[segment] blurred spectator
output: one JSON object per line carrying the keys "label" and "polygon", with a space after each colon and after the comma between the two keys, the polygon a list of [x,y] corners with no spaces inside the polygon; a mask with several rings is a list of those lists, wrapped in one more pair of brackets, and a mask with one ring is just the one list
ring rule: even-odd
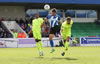
{"label": "blurred spectator", "polygon": [[6,33],[6,37],[9,38],[13,38],[13,37],[10,33]]}
{"label": "blurred spectator", "polygon": [[42,33],[44,38],[45,37],[49,37],[49,22],[46,22],[45,25],[45,29],[41,31],[44,32]]}
{"label": "blurred spectator", "polygon": [[0,38],[3,38],[3,30],[0,26]]}
{"label": "blurred spectator", "polygon": [[24,31],[25,27],[24,22],[23,24],[22,22],[21,27]]}
{"label": "blurred spectator", "polygon": [[24,29],[22,30],[26,31],[28,26],[25,22],[24,27]]}
{"label": "blurred spectator", "polygon": [[0,24],[0,38],[6,38],[7,36],[6,32],[4,30],[1,26]]}
{"label": "blurred spectator", "polygon": [[42,37],[45,37],[46,32],[44,28],[42,28]]}
{"label": "blurred spectator", "polygon": [[22,33],[20,31],[18,34],[18,38],[22,38]]}
{"label": "blurred spectator", "polygon": [[26,33],[28,33],[31,29],[31,24],[28,24],[27,28],[26,29]]}
{"label": "blurred spectator", "polygon": [[5,19],[3,17],[0,21],[5,21]]}
{"label": "blurred spectator", "polygon": [[3,38],[7,38],[7,34],[4,30],[3,34]]}
{"label": "blurred spectator", "polygon": [[26,34],[23,32],[21,33],[22,37],[20,38],[26,38]]}
{"label": "blurred spectator", "polygon": [[26,38],[26,34],[23,32],[19,32],[18,34],[18,38]]}
{"label": "blurred spectator", "polygon": [[28,24],[30,22],[27,20],[26,19],[25,24]]}
{"label": "blurred spectator", "polygon": [[29,38],[33,38],[33,34],[32,31],[29,35],[28,33],[29,37]]}
{"label": "blurred spectator", "polygon": [[16,21],[19,25],[19,22],[17,18],[13,21]]}
{"label": "blurred spectator", "polygon": [[24,22],[24,21],[21,17],[19,21],[20,23],[19,24],[25,23]]}
{"label": "blurred spectator", "polygon": [[33,34],[32,29],[28,32],[29,38],[32,37],[33,39]]}
{"label": "blurred spectator", "polygon": [[27,24],[30,23],[31,25],[30,20],[29,18],[26,18],[26,22]]}
{"label": "blurred spectator", "polygon": [[17,38],[18,38],[18,34],[16,30],[14,33],[14,37]]}

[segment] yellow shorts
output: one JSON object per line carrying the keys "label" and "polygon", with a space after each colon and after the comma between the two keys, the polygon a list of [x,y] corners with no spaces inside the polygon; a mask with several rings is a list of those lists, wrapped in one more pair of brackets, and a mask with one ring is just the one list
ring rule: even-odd
{"label": "yellow shorts", "polygon": [[68,37],[71,37],[71,33],[62,33],[62,38],[65,39]]}
{"label": "yellow shorts", "polygon": [[36,39],[40,39],[41,41],[41,32],[33,32],[34,38]]}

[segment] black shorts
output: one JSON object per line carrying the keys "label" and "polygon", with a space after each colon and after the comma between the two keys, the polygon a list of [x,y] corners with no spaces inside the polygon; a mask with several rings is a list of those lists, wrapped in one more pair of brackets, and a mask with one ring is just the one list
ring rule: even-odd
{"label": "black shorts", "polygon": [[60,28],[57,24],[57,26],[51,28],[50,30],[50,34],[53,34],[60,33]]}

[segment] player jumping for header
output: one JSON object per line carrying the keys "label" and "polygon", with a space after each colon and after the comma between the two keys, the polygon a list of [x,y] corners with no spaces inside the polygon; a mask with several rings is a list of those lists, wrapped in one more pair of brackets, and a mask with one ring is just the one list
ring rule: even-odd
{"label": "player jumping for header", "polygon": [[61,30],[61,34],[64,42],[64,50],[62,54],[63,57],[65,55],[65,51],[69,50],[68,49],[69,42],[71,35],[71,29],[73,22],[71,19],[71,17],[67,17],[66,21],[62,24]]}
{"label": "player jumping for header", "polygon": [[50,44],[52,48],[50,53],[52,53],[56,50],[52,47],[54,47],[53,38],[56,33],[60,31],[60,26],[59,28],[58,23],[59,21],[61,25],[62,24],[61,19],[61,17],[57,14],[56,13],[57,11],[54,7],[52,10],[52,13],[48,15],[45,19],[49,21],[50,25],[50,32],[49,36]]}

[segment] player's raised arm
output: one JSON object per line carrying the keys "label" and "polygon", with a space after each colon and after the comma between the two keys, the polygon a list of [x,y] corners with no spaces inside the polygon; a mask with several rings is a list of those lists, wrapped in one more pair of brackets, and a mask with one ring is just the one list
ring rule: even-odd
{"label": "player's raised arm", "polygon": [[63,26],[61,26],[61,28],[60,32],[64,31],[63,30]]}
{"label": "player's raised arm", "polygon": [[47,22],[48,20],[46,16],[44,19],[44,22]]}
{"label": "player's raised arm", "polygon": [[32,28],[28,33],[28,35],[32,32]]}
{"label": "player's raised arm", "polygon": [[[33,30],[33,28],[28,32],[28,36]],[[32,28],[33,26],[33,24],[34,20],[32,20]]]}
{"label": "player's raised arm", "polygon": [[42,25],[42,27],[45,26],[45,22],[47,21],[47,18],[44,18]]}
{"label": "player's raised arm", "polygon": [[58,19],[60,24],[62,25],[61,17],[58,15]]}

